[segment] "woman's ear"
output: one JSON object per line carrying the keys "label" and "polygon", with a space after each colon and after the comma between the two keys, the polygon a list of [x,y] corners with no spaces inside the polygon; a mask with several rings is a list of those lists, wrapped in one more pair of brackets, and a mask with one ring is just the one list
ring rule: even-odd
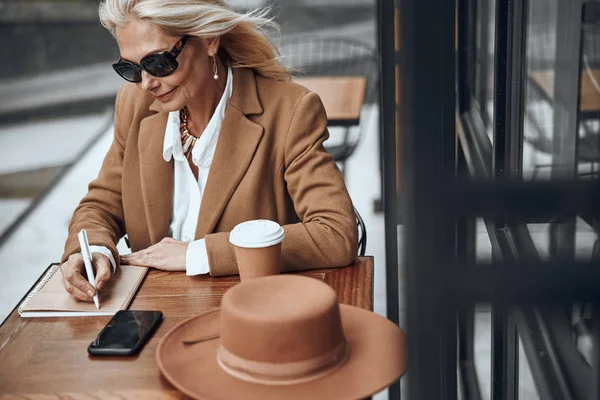
{"label": "woman's ear", "polygon": [[218,53],[220,42],[220,37],[217,37],[209,39],[208,38],[207,43],[208,55],[212,57]]}

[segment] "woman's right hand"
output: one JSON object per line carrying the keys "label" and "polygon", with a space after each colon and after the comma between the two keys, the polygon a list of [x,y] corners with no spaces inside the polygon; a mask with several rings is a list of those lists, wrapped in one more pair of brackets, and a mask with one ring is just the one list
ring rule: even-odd
{"label": "woman's right hand", "polygon": [[[83,258],[80,253],[74,253],[60,267],[63,277],[63,281],[66,291],[70,294],[73,299],[80,301],[85,301],[92,302],[96,291],[84,275],[85,268]],[[111,264],[108,257],[100,253],[92,253],[92,261],[95,277],[95,281],[98,292],[103,288],[111,277],[112,273]]]}

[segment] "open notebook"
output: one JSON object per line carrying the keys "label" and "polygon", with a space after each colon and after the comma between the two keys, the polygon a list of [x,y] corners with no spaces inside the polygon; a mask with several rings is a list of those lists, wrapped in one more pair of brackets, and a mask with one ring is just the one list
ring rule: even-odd
{"label": "open notebook", "polygon": [[118,311],[128,307],[149,268],[124,265],[120,266],[99,295],[100,309],[96,309],[94,302],[79,302],[71,298],[64,288],[62,274],[58,265],[53,265],[40,282],[29,294],[19,307],[18,311],[21,317],[60,317],[113,315]]}

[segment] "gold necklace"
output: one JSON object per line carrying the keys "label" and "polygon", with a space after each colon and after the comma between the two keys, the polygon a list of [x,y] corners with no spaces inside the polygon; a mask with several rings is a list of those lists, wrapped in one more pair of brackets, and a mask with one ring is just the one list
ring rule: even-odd
{"label": "gold necklace", "polygon": [[196,143],[198,138],[190,134],[187,125],[187,114],[185,107],[180,110],[180,126],[181,140],[184,154],[186,158],[190,157],[194,146]]}

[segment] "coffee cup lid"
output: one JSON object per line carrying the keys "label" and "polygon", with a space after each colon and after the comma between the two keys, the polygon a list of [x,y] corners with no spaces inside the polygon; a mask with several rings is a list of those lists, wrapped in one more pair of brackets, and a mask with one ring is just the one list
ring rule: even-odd
{"label": "coffee cup lid", "polygon": [[273,246],[281,242],[285,238],[284,230],[278,223],[267,220],[251,220],[239,224],[231,231],[229,241],[236,246],[247,248],[257,248]]}

